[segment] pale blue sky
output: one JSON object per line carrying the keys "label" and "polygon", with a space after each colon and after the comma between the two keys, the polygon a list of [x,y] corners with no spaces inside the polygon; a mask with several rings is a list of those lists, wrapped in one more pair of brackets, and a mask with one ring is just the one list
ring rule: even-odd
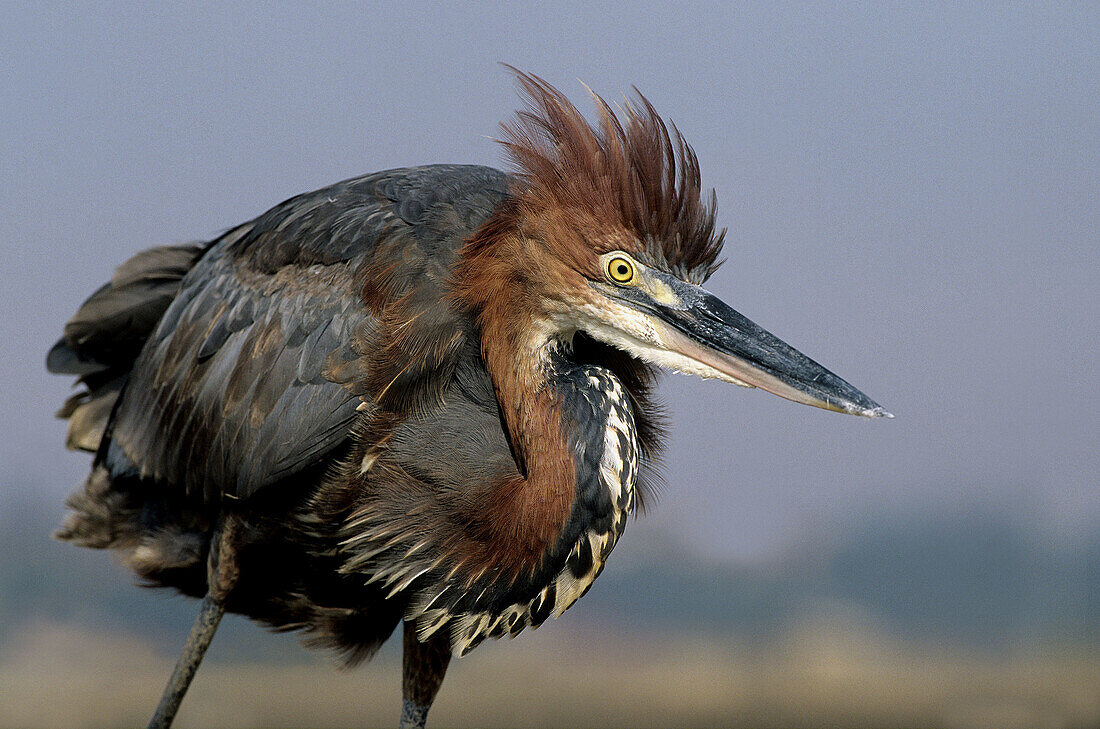
{"label": "pale blue sky", "polygon": [[66,4],[6,6],[0,36],[0,371],[0,505],[34,491],[55,508],[86,471],[87,457],[62,451],[64,425],[51,417],[70,384],[43,371],[43,355],[75,308],[127,255],[150,245],[210,237],[296,193],[370,170],[434,162],[500,163],[492,137],[518,101],[500,60],[543,76],[585,105],[583,82],[612,100],[636,85],[693,143],[728,228],[727,262],[708,286],[737,309],[840,374],[897,414],[897,420],[872,422],[801,407],[755,391],[669,375],[663,385],[673,424],[663,502],[633,533],[660,530],[715,556],[749,559],[769,555],[855,520],[901,510],[1003,509],[1053,539],[1083,539],[1100,529],[1100,322],[1100,12],[1097,5],[848,5],[516,4],[237,5]]}

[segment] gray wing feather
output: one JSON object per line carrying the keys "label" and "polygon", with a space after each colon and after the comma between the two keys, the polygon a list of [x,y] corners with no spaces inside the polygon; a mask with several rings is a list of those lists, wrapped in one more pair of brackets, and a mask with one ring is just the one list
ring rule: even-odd
{"label": "gray wing feather", "polygon": [[146,340],[179,291],[183,279],[203,250],[198,244],[180,246],[152,248],[137,254],[117,268],[111,279],[88,298],[65,326],[63,336],[47,354],[46,369],[54,373],[78,375],[78,383],[86,388],[69,398],[57,415],[70,421],[67,444],[71,448],[94,452],[98,450],[115,404],[128,373]]}
{"label": "gray wing feather", "polygon": [[330,358],[341,356],[342,349],[332,333],[352,330],[369,317],[357,300],[353,276],[348,263],[331,263],[324,285],[284,276],[276,286],[266,277],[239,276],[232,257],[214,249],[195,269],[171,309],[137,361],[114,421],[106,462],[112,472],[127,473],[182,487],[187,494],[211,501],[226,495],[243,499],[314,464],[346,438],[359,400],[341,385],[322,376]]}
{"label": "gray wing feather", "polygon": [[[136,362],[109,428],[110,441],[102,460],[113,475],[136,475],[210,503],[224,497],[245,498],[325,463],[350,436],[363,388],[334,374],[357,370],[347,365],[363,355],[363,333],[377,323],[361,299],[364,282],[356,278],[385,240],[387,250],[401,250],[401,245],[457,249],[466,235],[486,218],[505,193],[506,177],[498,171],[473,166],[439,166],[377,173],[293,198],[215,241],[187,275]],[[441,226],[438,220],[461,218],[473,226]]]}

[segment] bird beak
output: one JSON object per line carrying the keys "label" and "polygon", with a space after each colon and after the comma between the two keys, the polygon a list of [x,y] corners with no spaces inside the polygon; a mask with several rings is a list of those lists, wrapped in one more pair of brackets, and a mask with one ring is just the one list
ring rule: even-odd
{"label": "bird beak", "polygon": [[646,311],[659,339],[667,350],[689,360],[689,367],[677,367],[748,387],[757,387],[792,401],[830,410],[862,416],[893,418],[891,414],[849,383],[751,321],[705,290],[664,273],[647,271],[648,286],[645,281],[631,298],[636,306]]}

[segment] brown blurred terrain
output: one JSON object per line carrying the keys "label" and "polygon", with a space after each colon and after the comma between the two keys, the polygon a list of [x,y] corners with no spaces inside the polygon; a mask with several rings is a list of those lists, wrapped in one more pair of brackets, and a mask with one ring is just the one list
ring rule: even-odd
{"label": "brown blurred terrain", "polygon": [[[1069,649],[1055,652],[1020,651],[1011,655],[993,655],[894,641],[872,631],[834,624],[800,626],[778,642],[756,649],[727,637],[706,641],[666,636],[650,641],[613,642],[606,637],[573,633],[554,624],[510,644],[491,645],[455,662],[432,716],[432,726],[605,727],[986,727],[996,729],[1096,726],[1100,711],[1100,661],[1095,652]],[[25,625],[0,662],[0,726],[68,729],[143,725],[171,668],[171,659],[138,637],[50,623],[32,623]],[[316,658],[308,663],[236,662],[231,656],[219,655],[201,670],[179,716],[178,727],[321,727],[394,726],[399,708],[399,659],[389,652],[365,667],[343,672]]]}
{"label": "brown blurred terrain", "polygon": [[[597,727],[927,727],[1008,729],[1100,727],[1099,549],[1096,544],[1056,546],[1037,542],[1014,523],[975,513],[950,516],[878,518],[831,539],[815,539],[802,550],[767,564],[743,565],[709,562],[646,531],[625,543],[590,594],[562,618],[510,641],[489,643],[453,665],[432,717],[434,726]],[[52,542],[46,538],[57,510],[27,502],[0,514],[0,728],[90,728],[144,725],[194,616],[196,602],[132,585],[125,571],[104,554]],[[394,726],[399,706],[399,653],[389,644],[371,664],[345,672],[328,655],[302,649],[294,636],[274,635],[238,617],[226,620],[179,716],[178,727]]]}

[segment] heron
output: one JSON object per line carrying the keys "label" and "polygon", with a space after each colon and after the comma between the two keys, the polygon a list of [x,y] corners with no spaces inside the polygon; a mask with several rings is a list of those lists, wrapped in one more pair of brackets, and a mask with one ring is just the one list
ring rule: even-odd
{"label": "heron", "polygon": [[80,546],[116,550],[142,581],[201,599],[198,617],[148,726],[169,727],[225,611],[240,614],[280,631],[300,631],[309,645],[335,649],[350,665],[367,659],[403,624],[401,727],[423,727],[453,655],[466,655],[486,639],[512,636],[560,615],[590,589],[627,525],[652,494],[652,474],[665,430],[654,397],[656,372],[664,368],[770,392],[796,402],[864,417],[893,417],[855,387],[763,329],[701,286],[717,267],[726,231],[716,225],[716,194],[702,192],[699,160],[683,136],[640,92],[615,108],[593,92],[593,123],[548,81],[513,69],[525,105],[500,130],[510,172],[474,165],[435,165],[376,172],[297,196],[207,242],[152,248],[130,258],[79,308],[46,358],[49,371],[76,376],[79,388],[58,413],[69,420],[67,446],[94,453],[89,476],[66,502],[70,512],[56,536]]}

